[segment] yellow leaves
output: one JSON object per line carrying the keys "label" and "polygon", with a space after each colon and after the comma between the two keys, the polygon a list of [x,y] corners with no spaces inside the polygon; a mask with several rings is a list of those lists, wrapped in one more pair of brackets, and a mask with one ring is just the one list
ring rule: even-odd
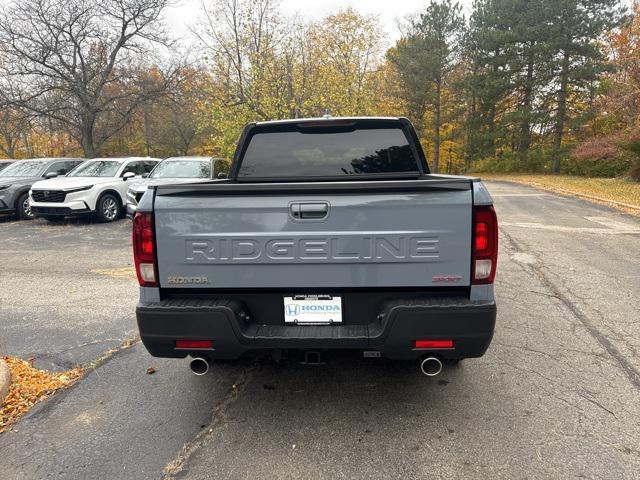
{"label": "yellow leaves", "polygon": [[[306,117],[321,116],[328,109],[333,116],[364,115],[378,115],[377,107],[380,76],[378,72],[381,57],[383,33],[378,20],[374,17],[361,15],[352,9],[347,9],[316,23],[292,22],[287,31],[283,33],[278,25],[268,23],[280,16],[271,11],[264,22],[253,24],[251,17],[244,23],[238,37],[241,41],[234,41],[234,32],[221,32],[211,41],[219,47],[211,49],[209,63],[212,81],[206,88],[202,108],[208,124],[213,130],[211,137],[221,155],[228,158],[232,156],[242,127],[246,122],[294,117]],[[259,43],[243,41],[257,37],[264,40]],[[281,39],[274,42],[274,35]]]}
{"label": "yellow leaves", "polygon": [[11,372],[12,383],[7,397],[4,404],[0,408],[0,432],[4,431],[18,418],[38,402],[52,395],[58,390],[68,387],[80,378],[84,372],[80,367],[61,373],[52,373],[37,369],[32,366],[32,361],[27,361],[11,357],[3,357]]}

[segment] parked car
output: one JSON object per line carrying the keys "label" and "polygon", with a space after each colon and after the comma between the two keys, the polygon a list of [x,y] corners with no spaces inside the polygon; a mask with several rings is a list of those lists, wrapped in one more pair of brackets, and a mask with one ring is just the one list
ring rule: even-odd
{"label": "parked car", "polygon": [[194,184],[152,186],[142,199],[133,222],[133,251],[141,294],[136,311],[141,340],[153,356],[181,358],[191,355],[193,373],[205,374],[211,361],[272,353],[277,358],[297,350],[306,363],[319,363],[325,350],[355,350],[365,357],[383,357],[396,360],[417,360],[421,371],[430,377],[441,372],[444,361],[483,356],[492,339],[497,312],[493,286],[497,263],[498,225],[490,194],[478,178],[431,174],[413,125],[402,118],[330,118],[253,123],[244,130],[227,180]]}
{"label": "parked car", "polygon": [[4,169],[16,161],[14,160],[0,160],[0,171],[4,170]]}
{"label": "parked car", "polygon": [[164,160],[155,167],[148,177],[142,180],[131,183],[127,193],[127,215],[133,218],[139,202],[150,185],[173,184],[189,183],[213,179],[222,170],[219,165],[222,163],[226,164],[226,160],[217,158],[200,156],[185,156],[181,157],[171,157]]}
{"label": "parked car", "polygon": [[123,212],[126,202],[126,195],[130,180],[151,172],[160,159],[151,158],[129,157],[127,158],[101,158],[89,160],[65,177],[37,182],[31,187],[30,198],[31,209],[34,215],[52,221],[57,221],[69,216],[94,215],[102,222],[111,222],[119,218]]}
{"label": "parked car", "polygon": [[15,161],[0,172],[0,214],[16,214],[19,219],[33,219],[33,214],[29,202],[29,190],[34,183],[43,178],[51,178],[65,175],[83,162],[85,160],[74,158],[43,158]]}

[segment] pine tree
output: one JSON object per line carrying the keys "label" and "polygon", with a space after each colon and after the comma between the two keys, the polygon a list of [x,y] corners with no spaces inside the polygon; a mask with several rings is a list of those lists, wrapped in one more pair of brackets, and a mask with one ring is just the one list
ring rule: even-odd
{"label": "pine tree", "polygon": [[559,172],[564,137],[567,125],[572,118],[570,97],[583,98],[588,95],[593,84],[609,67],[607,60],[598,44],[599,40],[603,34],[618,25],[621,20],[623,11],[618,0],[547,0],[546,4],[550,12],[550,49],[554,66],[554,97],[555,101],[552,170],[555,173]]}
{"label": "pine tree", "polygon": [[[421,115],[428,106],[432,111],[433,117],[432,124],[434,147],[432,170],[437,173],[439,169],[441,135],[444,107],[444,93],[449,84],[450,76],[459,58],[465,23],[460,4],[451,0],[431,1],[425,10],[410,21],[406,34],[388,56],[389,60],[395,64],[400,73],[400,78],[404,85],[405,95],[416,101]],[[418,126],[424,118],[418,120]]]}

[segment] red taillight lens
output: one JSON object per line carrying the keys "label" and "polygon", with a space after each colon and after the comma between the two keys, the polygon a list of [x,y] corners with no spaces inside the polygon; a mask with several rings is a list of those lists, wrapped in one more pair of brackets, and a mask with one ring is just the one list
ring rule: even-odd
{"label": "red taillight lens", "polygon": [[498,225],[496,213],[492,206],[479,206],[474,208],[473,220],[474,222],[474,233],[472,265],[472,284],[490,284],[494,282],[497,264],[498,244]]}
{"label": "red taillight lens", "polygon": [[482,251],[486,250],[489,244],[489,228],[486,222],[480,222],[476,223],[475,230],[475,247],[476,251]]}
{"label": "red taillight lens", "polygon": [[422,349],[448,349],[453,348],[453,340],[415,340],[415,348]]}
{"label": "red taillight lens", "polygon": [[209,349],[213,348],[213,340],[175,340],[175,349]]}
{"label": "red taillight lens", "polygon": [[148,213],[136,213],[133,222],[132,238],[134,259],[138,280],[140,286],[151,287],[157,286],[157,271],[155,259],[155,238],[152,215]]}

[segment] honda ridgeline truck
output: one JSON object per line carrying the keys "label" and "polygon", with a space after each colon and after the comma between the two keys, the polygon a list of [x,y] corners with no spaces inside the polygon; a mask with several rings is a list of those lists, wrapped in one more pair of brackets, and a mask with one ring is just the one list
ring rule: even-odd
{"label": "honda ridgeline truck", "polygon": [[283,353],[298,352],[309,364],[318,362],[323,351],[356,350],[366,356],[402,360],[418,360],[425,375],[439,374],[443,361],[483,356],[491,341],[497,312],[493,286],[497,260],[498,226],[490,195],[478,178],[432,175],[412,124],[404,118],[325,118],[251,123],[243,130],[227,180],[151,187],[140,201],[133,225],[133,247],[140,292],[137,319],[142,341],[152,356],[182,358],[191,355],[193,372],[205,374],[211,361],[270,353],[278,359]]}

